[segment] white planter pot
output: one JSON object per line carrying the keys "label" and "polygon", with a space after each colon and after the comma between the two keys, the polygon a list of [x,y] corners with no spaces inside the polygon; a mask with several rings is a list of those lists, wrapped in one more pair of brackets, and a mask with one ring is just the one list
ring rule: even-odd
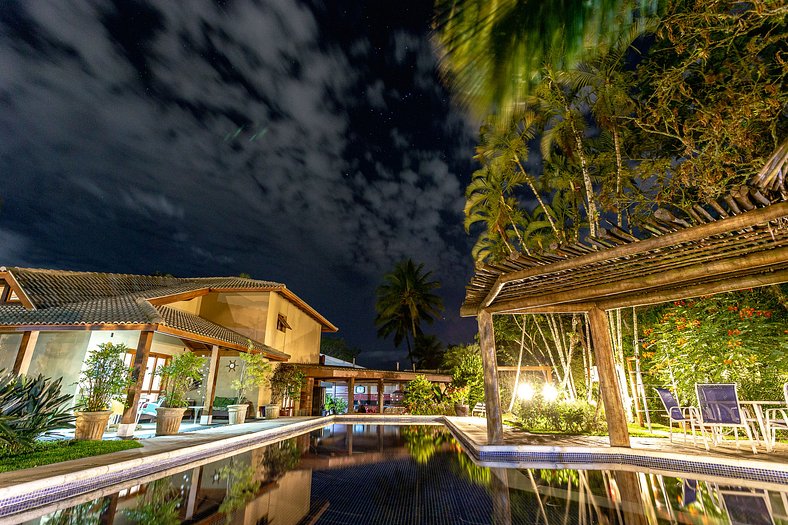
{"label": "white planter pot", "polygon": [[248,406],[247,404],[238,404],[234,405],[227,405],[229,425],[237,424],[241,424],[245,422]]}

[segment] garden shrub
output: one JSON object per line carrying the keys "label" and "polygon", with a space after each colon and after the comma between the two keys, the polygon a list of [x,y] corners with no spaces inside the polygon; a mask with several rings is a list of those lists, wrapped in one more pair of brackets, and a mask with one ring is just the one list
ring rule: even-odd
{"label": "garden shrub", "polygon": [[31,450],[37,438],[57,429],[73,428],[73,417],[70,412],[71,395],[61,395],[61,378],[53,380],[42,375],[32,378],[23,375],[19,377],[0,369],[0,446],[7,451],[16,453]]}
{"label": "garden shrub", "polygon": [[468,399],[468,403],[472,408],[476,403],[484,401],[484,389],[483,368],[479,344],[473,344],[471,345],[460,345],[452,347],[447,351],[444,360],[444,366],[451,371],[452,379],[452,384],[459,387],[466,386],[469,388]]}
{"label": "garden shrub", "polygon": [[344,414],[347,410],[348,407],[347,402],[344,398],[334,397],[329,394],[327,394],[325,399],[324,408],[329,414]]}
{"label": "garden shrub", "polygon": [[763,289],[724,294],[677,302],[654,312],[651,319],[646,320],[641,354],[644,369],[657,378],[658,382],[673,389],[682,404],[696,402],[695,383],[736,383],[742,399],[782,399],[782,385],[788,379],[788,313],[773,294]]}
{"label": "garden shrub", "polygon": [[409,413],[415,415],[430,415],[453,414],[453,406],[448,401],[443,399],[436,386],[432,383],[423,375],[417,375],[414,379],[407,383],[404,396],[404,403]]}
{"label": "garden shrub", "polygon": [[525,401],[515,405],[514,411],[523,428],[530,431],[545,432],[558,432],[570,434],[591,434],[604,431],[606,427],[604,418],[599,408],[583,400],[546,402],[541,397],[537,396],[529,401]]}

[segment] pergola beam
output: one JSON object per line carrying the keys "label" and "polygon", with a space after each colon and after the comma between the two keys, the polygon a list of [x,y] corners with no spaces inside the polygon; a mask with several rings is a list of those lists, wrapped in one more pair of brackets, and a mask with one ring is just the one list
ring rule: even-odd
{"label": "pergola beam", "polygon": [[582,266],[595,264],[619,258],[627,257],[654,250],[669,248],[678,244],[694,242],[713,236],[727,233],[762,224],[788,216],[788,201],[776,204],[705,224],[699,225],[649,239],[630,243],[557,262],[500,275],[479,308],[485,308],[492,304],[505,284],[511,282],[541,275],[547,271],[556,272],[573,269]]}
{"label": "pergola beam", "polygon": [[783,273],[788,265],[788,248],[779,248],[763,252],[759,252],[744,256],[699,264],[655,274],[647,274],[640,277],[620,280],[612,280],[608,283],[587,287],[577,287],[563,292],[532,296],[496,303],[484,309],[494,313],[511,312],[515,310],[540,309],[551,307],[566,313],[587,311],[588,301],[605,302],[605,306],[618,307],[620,296],[628,296],[632,299],[647,297],[649,293],[664,294],[666,290],[687,289],[693,286],[699,286],[698,282],[710,281],[707,293],[713,293],[715,281],[730,286],[729,281],[742,280],[757,275],[766,276],[771,268]]}

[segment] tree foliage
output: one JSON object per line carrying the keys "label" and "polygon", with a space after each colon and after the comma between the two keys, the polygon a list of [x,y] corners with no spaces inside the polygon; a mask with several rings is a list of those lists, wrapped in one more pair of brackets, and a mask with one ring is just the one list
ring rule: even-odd
{"label": "tree foliage", "polygon": [[123,344],[115,344],[108,342],[100,345],[89,353],[84,363],[79,380],[80,397],[77,406],[83,411],[102,411],[108,409],[112,400],[117,400],[125,397],[128,389],[135,379],[132,375],[132,369],[124,364],[124,358],[129,349]]}

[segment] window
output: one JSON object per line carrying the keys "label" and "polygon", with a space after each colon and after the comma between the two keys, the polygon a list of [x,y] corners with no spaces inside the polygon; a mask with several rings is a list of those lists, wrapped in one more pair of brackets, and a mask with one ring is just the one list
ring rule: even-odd
{"label": "window", "polygon": [[287,317],[281,314],[278,314],[277,323],[277,330],[282,332],[286,332],[286,330],[291,329],[293,328],[287,323]]}
{"label": "window", "polygon": [[[149,355],[147,365],[145,369],[143,383],[140,398],[141,401],[156,401],[160,396],[162,391],[161,376],[156,373],[159,366],[168,364],[170,360],[170,356],[162,354],[158,354],[151,352]],[[129,366],[133,366],[134,353],[130,352],[126,354],[125,362]]]}

